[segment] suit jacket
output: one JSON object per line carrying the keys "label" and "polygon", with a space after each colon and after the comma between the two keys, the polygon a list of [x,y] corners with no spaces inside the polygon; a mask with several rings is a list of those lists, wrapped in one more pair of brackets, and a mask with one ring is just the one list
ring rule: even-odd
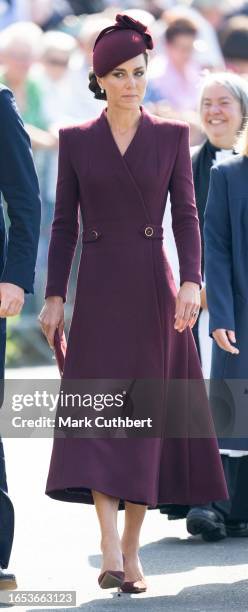
{"label": "suit jacket", "polygon": [[240,327],[240,320],[237,316],[237,303],[243,301],[246,305],[248,301],[248,278],[247,274],[248,266],[248,207],[247,184],[248,158],[239,155],[229,159],[213,167],[211,171],[209,193],[204,217],[205,265],[206,281],[210,320],[209,330],[210,336],[215,329],[220,328],[235,330]]}
{"label": "suit jacket", "polygon": [[[22,120],[17,109],[13,94],[7,87],[0,85],[0,282],[8,282],[24,288],[25,293],[34,293],[34,279],[40,226],[41,206],[38,181],[34,165],[29,137],[24,128]],[[3,378],[4,372],[5,349],[6,341],[6,319],[0,317],[0,378]],[[10,224],[8,235],[6,231],[2,198],[2,193],[6,202]]]}
{"label": "suit jacket", "polygon": [[[15,284],[23,288],[26,293],[34,293],[34,279],[39,235],[41,208],[38,180],[34,165],[29,137],[24,128],[22,120],[17,109],[13,93],[6,87],[1,85],[0,90],[0,211],[0,282],[7,282]],[[7,204],[8,215],[10,220],[10,226],[7,239],[1,193]]]}
{"label": "suit jacket", "polygon": [[214,341],[212,355],[210,397],[216,421],[220,424],[219,431],[222,438],[220,442],[221,448],[248,450],[247,394],[248,362],[248,201],[247,189],[248,157],[238,155],[214,167],[211,171],[209,194],[205,214],[204,234],[205,238],[205,265],[207,296],[210,318],[209,330],[210,336],[215,329],[220,328],[234,330],[236,337],[236,345],[239,350],[239,355],[234,355],[222,349]]}

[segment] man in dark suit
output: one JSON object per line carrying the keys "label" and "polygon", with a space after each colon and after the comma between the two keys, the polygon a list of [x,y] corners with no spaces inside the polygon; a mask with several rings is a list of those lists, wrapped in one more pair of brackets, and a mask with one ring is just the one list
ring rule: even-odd
{"label": "man in dark suit", "polygon": [[[38,181],[33,161],[29,136],[26,132],[12,93],[7,87],[0,85],[0,378],[3,389],[6,337],[6,317],[13,316],[19,314],[23,306],[25,293],[33,293],[34,277],[40,226],[41,207]],[[14,530],[14,509],[8,494],[3,445],[0,437],[0,590],[16,588],[16,580],[14,575],[4,571],[8,566],[12,546]],[[8,237],[6,231],[1,193],[3,194],[7,207],[10,224]],[[1,432],[1,414],[0,416],[0,434]]]}

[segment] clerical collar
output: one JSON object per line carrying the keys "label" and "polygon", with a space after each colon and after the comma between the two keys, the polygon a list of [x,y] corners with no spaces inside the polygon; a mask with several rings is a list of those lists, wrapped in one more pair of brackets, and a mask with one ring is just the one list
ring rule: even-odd
{"label": "clerical collar", "polygon": [[225,160],[226,159],[233,155],[233,149],[221,149],[215,152],[215,158],[213,161],[214,166],[215,164]]}

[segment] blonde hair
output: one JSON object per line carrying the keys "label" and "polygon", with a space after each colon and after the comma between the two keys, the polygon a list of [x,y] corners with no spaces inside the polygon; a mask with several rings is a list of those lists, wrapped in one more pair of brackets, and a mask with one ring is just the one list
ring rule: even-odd
{"label": "blonde hair", "polygon": [[248,120],[238,138],[237,142],[235,146],[235,151],[240,154],[248,157]]}
{"label": "blonde hair", "polygon": [[49,30],[43,34],[42,42],[43,44],[43,56],[49,55],[50,52],[61,52],[67,54],[69,57],[76,48],[76,41],[74,37],[64,32],[58,31]]}
{"label": "blonde hair", "polygon": [[18,49],[20,45],[24,45],[29,48],[31,53],[38,56],[42,47],[42,42],[43,32],[41,28],[37,25],[28,21],[19,22],[13,23],[1,31],[0,42],[0,53],[8,53],[14,51],[18,53]]}

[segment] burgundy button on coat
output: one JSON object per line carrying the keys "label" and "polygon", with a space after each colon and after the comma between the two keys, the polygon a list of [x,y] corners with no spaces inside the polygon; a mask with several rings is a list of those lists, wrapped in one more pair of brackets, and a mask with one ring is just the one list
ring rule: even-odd
{"label": "burgundy button on coat", "polygon": [[[180,262],[180,279],[201,284],[199,225],[193,190],[188,128],[185,124],[156,117],[141,106],[141,118],[136,132],[123,157],[114,139],[104,109],[98,118],[60,131],[59,164],[56,205],[49,251],[46,296],[61,296],[66,300],[68,278],[79,230],[78,216],[80,209],[83,223],[82,248],[74,309],[68,340],[63,379],[144,380],[196,379],[202,390],[191,401],[185,394],[181,403],[175,403],[175,421],[186,421],[191,409],[190,401],[194,402],[194,410],[204,423],[206,436],[166,435],[165,431],[155,437],[91,438],[55,437],[46,490],[47,494],[56,499],[93,503],[91,488],[119,498],[121,508],[124,500],[145,503],[152,507],[165,503],[195,504],[226,498],[227,493],[195,343],[190,328],[181,333],[174,329],[175,299],[177,293],[170,266],[166,257],[166,236],[162,239],[162,223],[168,190],[172,201],[173,228]],[[151,418],[159,411],[155,394],[149,406]]]}

